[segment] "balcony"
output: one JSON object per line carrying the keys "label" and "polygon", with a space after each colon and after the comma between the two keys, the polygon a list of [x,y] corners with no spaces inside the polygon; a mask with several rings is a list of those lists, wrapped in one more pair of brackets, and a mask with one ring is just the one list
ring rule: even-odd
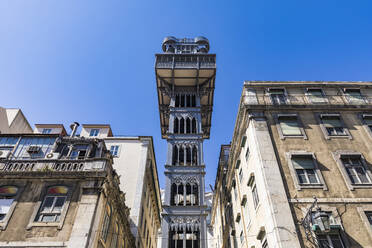
{"label": "balcony", "polygon": [[173,69],[171,68],[178,69],[212,69],[216,68],[216,58],[215,54],[192,54],[188,55],[182,54],[157,54],[156,57],[156,66],[155,64],[156,69]]}
{"label": "balcony", "polygon": [[60,160],[56,161],[40,160],[16,160],[0,161],[0,174],[4,173],[21,172],[27,173],[28,172],[47,172],[51,173],[56,172],[101,172],[106,171],[107,167],[106,159],[94,159],[90,160],[83,160],[79,161],[75,160]]}

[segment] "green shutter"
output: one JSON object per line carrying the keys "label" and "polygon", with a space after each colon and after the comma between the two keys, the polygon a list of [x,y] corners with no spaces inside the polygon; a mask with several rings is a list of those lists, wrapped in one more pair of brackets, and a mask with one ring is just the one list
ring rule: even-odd
{"label": "green shutter", "polygon": [[292,163],[294,168],[297,169],[313,169],[314,167],[314,162],[312,156],[308,155],[297,155],[292,156]]}
{"label": "green shutter", "polygon": [[283,135],[302,135],[301,130],[299,127],[298,122],[296,117],[280,117],[279,120],[280,126],[283,133]]}
{"label": "green shutter", "polygon": [[239,169],[241,161],[242,160],[237,160],[236,165],[236,167],[234,168]]}
{"label": "green shutter", "polygon": [[241,143],[241,147],[244,147],[246,142],[247,137],[245,136],[243,136]]}
{"label": "green shutter", "polygon": [[341,121],[339,116],[323,116],[322,119],[322,123],[323,123],[325,127],[342,127]]}

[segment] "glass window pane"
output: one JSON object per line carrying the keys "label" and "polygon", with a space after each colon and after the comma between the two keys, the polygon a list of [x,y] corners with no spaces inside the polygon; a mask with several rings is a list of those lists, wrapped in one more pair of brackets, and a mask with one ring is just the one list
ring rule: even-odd
{"label": "glass window pane", "polygon": [[367,125],[372,125],[372,117],[368,116],[369,117],[364,117],[364,120]]}
{"label": "glass window pane", "polygon": [[333,248],[342,248],[344,247],[342,243],[342,241],[339,235],[337,234],[331,234],[333,235],[329,235],[333,246]]}
{"label": "glass window pane", "polygon": [[55,215],[43,215],[41,219],[42,222],[55,222]]}
{"label": "glass window pane", "polygon": [[315,169],[307,169],[306,171],[310,182],[311,184],[315,184],[319,183],[318,179],[314,170]]}
{"label": "glass window pane", "polygon": [[46,197],[44,201],[43,206],[41,210],[41,212],[50,212],[51,209],[53,205],[54,199],[56,197]]}
{"label": "glass window pane", "polygon": [[8,213],[11,206],[14,200],[15,199],[0,199],[0,214],[6,215]]}
{"label": "glass window pane", "polygon": [[66,199],[66,197],[57,197],[53,210],[53,212],[57,212],[60,213],[62,209]]}
{"label": "glass window pane", "polygon": [[361,167],[355,167],[356,172],[359,177],[360,181],[363,183],[369,183],[369,179],[366,174],[365,170]]}
{"label": "glass window pane", "polygon": [[302,135],[301,130],[298,124],[297,118],[295,117],[291,118],[281,117],[279,120],[280,126],[283,133],[283,135]]}
{"label": "glass window pane", "polygon": [[308,183],[308,181],[306,177],[305,172],[303,169],[296,169],[297,175],[298,175],[299,183],[301,184]]}
{"label": "glass window pane", "polygon": [[325,99],[322,93],[321,89],[310,89],[307,91],[310,99],[312,103],[320,103],[325,102]]}
{"label": "glass window pane", "polygon": [[359,181],[356,175],[354,170],[349,168],[345,168],[347,172],[352,183],[359,183]]}

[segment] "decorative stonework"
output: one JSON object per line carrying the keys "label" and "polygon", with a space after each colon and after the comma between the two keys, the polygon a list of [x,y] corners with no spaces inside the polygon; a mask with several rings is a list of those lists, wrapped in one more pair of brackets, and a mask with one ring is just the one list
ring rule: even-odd
{"label": "decorative stonework", "polygon": [[199,184],[199,181],[197,177],[195,176],[189,176],[183,175],[185,176],[178,176],[173,178],[172,181],[173,183],[180,184],[187,184],[185,183],[194,184]]}

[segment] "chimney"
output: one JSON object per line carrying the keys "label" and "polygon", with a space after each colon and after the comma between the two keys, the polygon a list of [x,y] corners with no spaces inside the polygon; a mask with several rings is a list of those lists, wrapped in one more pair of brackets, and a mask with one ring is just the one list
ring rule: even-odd
{"label": "chimney", "polygon": [[79,128],[79,123],[77,122],[75,122],[71,124],[70,127],[72,130],[71,135],[70,133],[70,137],[74,137],[76,133],[78,126]]}

